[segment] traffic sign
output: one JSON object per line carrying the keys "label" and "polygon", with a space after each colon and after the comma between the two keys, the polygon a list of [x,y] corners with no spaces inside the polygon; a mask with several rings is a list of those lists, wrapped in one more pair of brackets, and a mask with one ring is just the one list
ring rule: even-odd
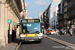
{"label": "traffic sign", "polygon": [[11,24],[11,20],[8,20],[8,24]]}

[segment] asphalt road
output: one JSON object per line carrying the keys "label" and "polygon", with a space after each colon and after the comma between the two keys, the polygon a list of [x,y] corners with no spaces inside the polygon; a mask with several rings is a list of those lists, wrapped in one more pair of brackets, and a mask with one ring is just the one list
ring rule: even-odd
{"label": "asphalt road", "polygon": [[48,35],[48,36],[56,38],[60,40],[62,40],[70,43],[75,44],[75,36],[71,37],[73,36],[68,35],[56,36],[52,35]]}
{"label": "asphalt road", "polygon": [[72,50],[72,49],[66,46],[64,46],[60,44],[48,39],[44,37],[42,42],[40,43],[34,42],[28,43],[24,43],[20,46],[18,50]]}

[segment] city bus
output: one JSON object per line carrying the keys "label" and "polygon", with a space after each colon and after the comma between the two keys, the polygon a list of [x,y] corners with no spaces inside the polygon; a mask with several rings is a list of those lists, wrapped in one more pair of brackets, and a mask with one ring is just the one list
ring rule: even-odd
{"label": "city bus", "polygon": [[16,26],[18,27],[19,26],[20,31],[19,29],[20,32],[19,33],[21,42],[26,42],[30,41],[28,42],[35,41],[41,42],[43,38],[43,35],[41,25],[41,20],[39,19],[24,19],[20,21],[19,25]]}

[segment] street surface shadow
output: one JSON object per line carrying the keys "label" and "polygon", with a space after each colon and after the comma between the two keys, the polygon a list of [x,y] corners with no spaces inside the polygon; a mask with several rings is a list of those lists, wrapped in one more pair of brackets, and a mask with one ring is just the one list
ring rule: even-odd
{"label": "street surface shadow", "polygon": [[20,39],[15,39],[11,42],[14,43],[19,43]]}
{"label": "street surface shadow", "polygon": [[22,44],[25,44],[23,45],[28,44],[38,44],[42,42],[32,41],[34,42],[22,42]]}
{"label": "street surface shadow", "polygon": [[21,43],[22,44],[37,44],[42,43],[37,41],[27,42],[22,42],[19,40],[21,39],[15,39],[11,42],[14,43],[20,44],[20,41]]}

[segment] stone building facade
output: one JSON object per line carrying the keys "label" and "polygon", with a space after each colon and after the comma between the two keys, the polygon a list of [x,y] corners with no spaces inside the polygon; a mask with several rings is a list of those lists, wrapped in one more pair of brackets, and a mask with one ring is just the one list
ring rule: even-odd
{"label": "stone building facade", "polygon": [[75,24],[75,0],[67,0],[67,18],[68,16],[67,21],[67,27],[71,28],[73,24],[74,26]]}
{"label": "stone building facade", "polygon": [[51,7],[49,10],[49,22],[50,20],[49,24],[50,22],[50,27],[52,28],[56,28],[57,26],[58,20],[57,13],[58,7]]}
{"label": "stone building facade", "polygon": [[[8,44],[8,33],[9,27],[8,20],[10,19],[12,21],[10,25],[10,35],[12,35],[12,30],[14,30],[15,29],[17,24],[18,22],[19,24],[20,17],[20,13],[22,10],[22,2],[19,0],[0,0],[0,41],[2,46],[6,46],[4,45]],[[17,35],[16,33],[17,37],[19,33],[19,28],[15,30],[17,31]],[[16,25],[14,25],[14,21],[16,24]]]}

